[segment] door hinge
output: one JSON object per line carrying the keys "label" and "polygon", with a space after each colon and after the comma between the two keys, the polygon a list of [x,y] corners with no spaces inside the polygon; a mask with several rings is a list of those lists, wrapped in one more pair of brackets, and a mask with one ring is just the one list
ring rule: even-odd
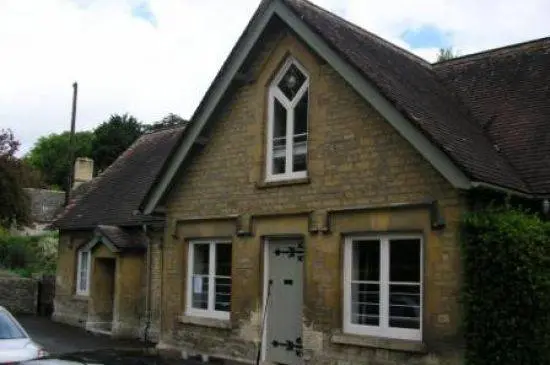
{"label": "door hinge", "polygon": [[299,261],[303,261],[305,251],[302,244],[299,244],[297,247],[293,246],[288,246],[286,250],[277,248],[274,252],[276,256],[285,255],[286,255],[290,258],[292,258],[296,257]]}
{"label": "door hinge", "polygon": [[299,337],[294,341],[288,340],[285,341],[281,341],[273,340],[271,344],[275,348],[279,347],[283,347],[287,351],[295,352],[295,353],[298,357],[302,357],[303,355],[303,346],[301,337]]}

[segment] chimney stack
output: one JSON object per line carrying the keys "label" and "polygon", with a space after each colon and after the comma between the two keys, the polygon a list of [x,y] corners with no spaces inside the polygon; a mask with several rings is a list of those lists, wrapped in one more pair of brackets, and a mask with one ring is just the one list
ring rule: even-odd
{"label": "chimney stack", "polygon": [[93,179],[94,163],[92,159],[84,157],[77,157],[75,163],[74,170],[73,189],[81,184],[89,181]]}

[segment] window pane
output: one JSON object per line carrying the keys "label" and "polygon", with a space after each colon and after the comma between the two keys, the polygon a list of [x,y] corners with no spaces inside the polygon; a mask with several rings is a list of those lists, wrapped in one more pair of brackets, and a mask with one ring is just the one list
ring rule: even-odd
{"label": "window pane", "polygon": [[232,252],[232,248],[231,244],[216,244],[216,267],[215,290],[215,310],[229,312],[231,304],[231,274]]}
{"label": "window pane", "polygon": [[209,274],[209,244],[194,244],[194,261],[193,274],[198,274],[205,275]]}
{"label": "window pane", "polygon": [[216,244],[216,276],[231,276],[231,272],[232,252],[231,248],[232,248],[231,244]]}
{"label": "window pane", "polygon": [[286,158],[284,157],[276,157],[274,158],[273,159],[273,165],[272,174],[280,174],[285,173],[286,165]]}
{"label": "window pane", "polygon": [[293,152],[293,171],[295,172],[307,170],[307,131],[308,99],[307,91],[299,101],[294,110]]}
{"label": "window pane", "polygon": [[286,137],[287,119],[287,111],[285,107],[274,97],[274,109],[273,138],[275,139],[283,137]]}
{"label": "window pane", "polygon": [[306,79],[306,77],[293,63],[287,71],[279,83],[278,86],[285,96],[291,101],[293,100],[296,94],[304,83]]}
{"label": "window pane", "polygon": [[88,257],[89,253],[88,251],[85,251],[81,252],[81,270],[87,270],[88,262]]}
{"label": "window pane", "polygon": [[293,158],[293,171],[295,172],[306,171],[307,169],[307,155],[305,154],[301,154],[297,155],[295,154]]}
{"label": "window pane", "polygon": [[79,290],[82,291],[86,291],[87,287],[87,276],[85,272],[81,271],[80,274],[80,285]]}
{"label": "window pane", "polygon": [[353,241],[352,258],[353,262],[352,267],[352,281],[378,281],[380,276],[380,270],[379,266],[380,262],[380,241]]}
{"label": "window pane", "polygon": [[286,143],[287,121],[287,112],[285,107],[275,98],[274,101],[274,112],[273,137],[273,149],[272,153],[273,157],[272,170],[271,174],[281,174],[286,172]]}
{"label": "window pane", "polygon": [[421,310],[420,303],[420,285],[400,285],[390,284],[390,294],[389,323],[390,327],[406,328],[415,329],[419,329],[420,327]]}
{"label": "window pane", "polygon": [[209,291],[208,282],[208,276],[197,275],[193,275],[192,280],[192,307],[200,309],[208,309],[208,289]]}
{"label": "window pane", "polygon": [[231,278],[223,277],[215,277],[215,310],[220,311],[224,311],[229,312],[231,305]]}
{"label": "window pane", "polygon": [[411,282],[420,283],[420,241],[417,239],[411,240],[390,240],[390,282]]}
{"label": "window pane", "polygon": [[305,92],[301,99],[295,107],[294,112],[294,136],[298,135],[307,134],[308,110],[308,94],[309,93]]}
{"label": "window pane", "polygon": [[79,290],[81,291],[85,291],[87,290],[88,268],[89,252],[87,251],[83,251],[80,255],[80,269],[78,274],[79,276]]}
{"label": "window pane", "polygon": [[365,325],[379,326],[379,302],[380,296],[378,284],[352,283],[351,294],[352,292],[351,305],[351,323]]}

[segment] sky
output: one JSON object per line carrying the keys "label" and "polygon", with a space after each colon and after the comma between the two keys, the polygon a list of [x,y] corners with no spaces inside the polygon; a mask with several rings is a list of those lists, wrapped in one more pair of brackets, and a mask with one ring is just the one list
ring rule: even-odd
{"label": "sky", "polygon": [[[79,84],[77,119],[77,130],[90,130],[114,114],[130,113],[147,124],[157,121],[170,112],[187,118],[191,116],[224,60],[248,22],[260,1],[255,0],[0,0],[0,128],[11,128],[22,144],[20,155],[28,152],[39,137],[69,129],[73,81]],[[434,61],[439,47],[454,47],[461,55],[550,35],[550,1],[546,0],[376,0],[312,0],[317,4],[345,18],[430,61]]]}

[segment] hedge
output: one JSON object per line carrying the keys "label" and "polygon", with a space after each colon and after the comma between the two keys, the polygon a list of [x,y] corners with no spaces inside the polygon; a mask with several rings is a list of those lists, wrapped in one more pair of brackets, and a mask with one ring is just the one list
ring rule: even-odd
{"label": "hedge", "polygon": [[536,215],[518,209],[506,208],[499,208],[474,212],[467,215],[463,222],[464,304],[464,328],[466,344],[465,360],[468,365],[531,365],[550,364],[550,224],[542,220]]}
{"label": "hedge", "polygon": [[17,273],[22,276],[28,277],[34,274],[50,274],[55,273],[57,254],[57,244],[58,236],[56,232],[52,232],[37,236],[12,236],[6,233],[0,231],[0,269]]}

